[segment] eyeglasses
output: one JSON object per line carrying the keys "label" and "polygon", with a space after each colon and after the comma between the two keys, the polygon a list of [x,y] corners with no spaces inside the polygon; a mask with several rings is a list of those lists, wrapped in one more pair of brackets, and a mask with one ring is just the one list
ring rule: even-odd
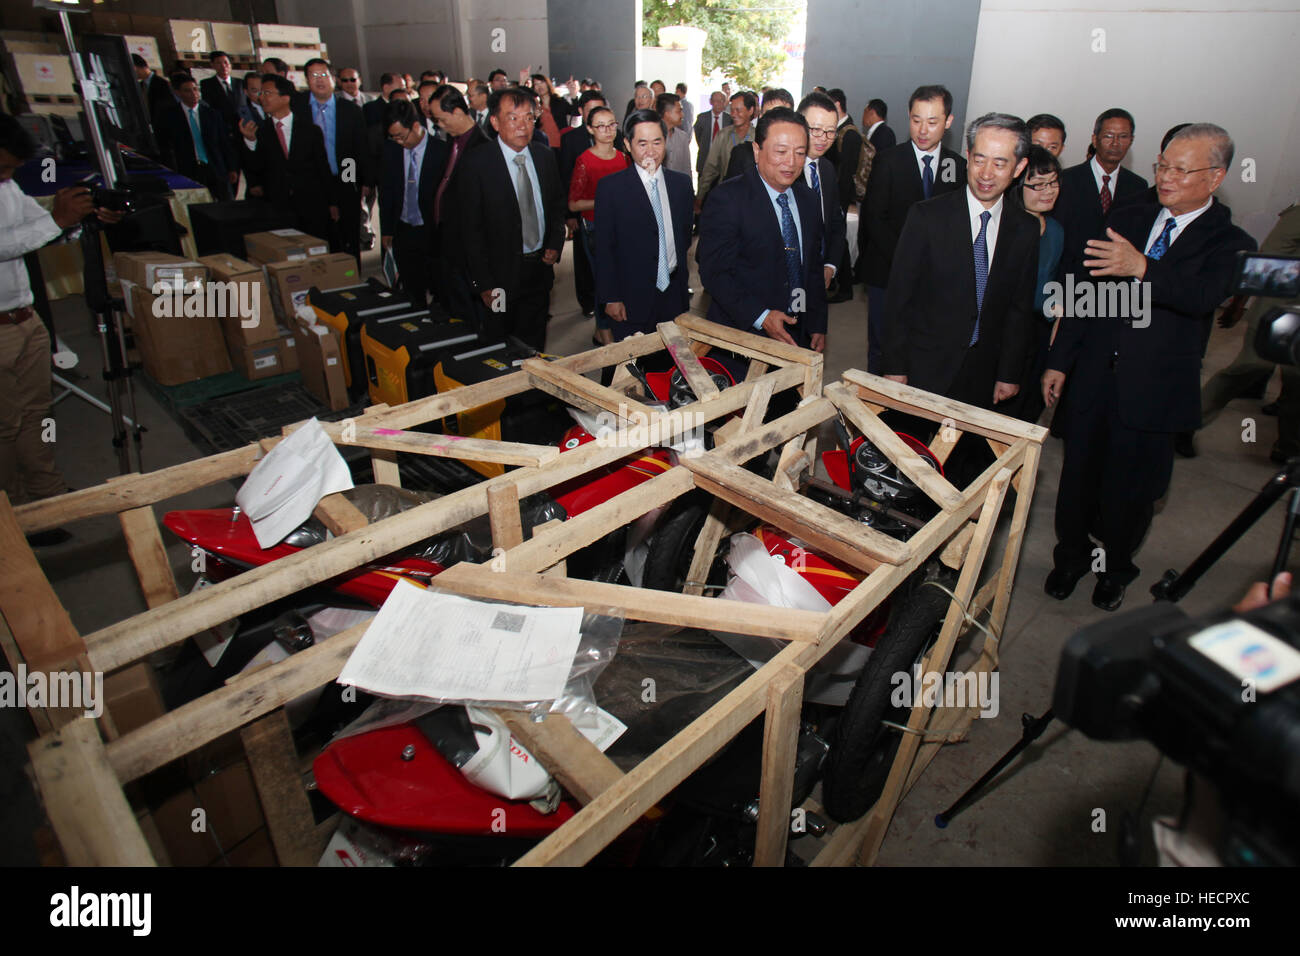
{"label": "eyeglasses", "polygon": [[355,77],[341,77],[339,82],[350,83],[357,82],[359,78]]}
{"label": "eyeglasses", "polygon": [[1103,141],[1110,142],[1122,142],[1132,140],[1132,133],[1120,133],[1106,132],[1099,134],[1098,138]]}
{"label": "eyeglasses", "polygon": [[833,128],[810,127],[809,132],[812,137],[822,139],[827,138],[831,138],[836,134],[837,130]]}
{"label": "eyeglasses", "polygon": [[532,112],[522,113],[505,114],[500,118],[504,122],[513,125],[532,125],[536,118]]}
{"label": "eyeglasses", "polygon": [[1037,192],[1048,189],[1059,189],[1060,186],[1059,179],[1033,184],[1025,182],[1024,187],[1032,191]]}
{"label": "eyeglasses", "polygon": [[330,72],[314,71],[307,74],[308,79],[318,79],[330,77]]}
{"label": "eyeglasses", "polygon": [[1156,176],[1164,175],[1168,175],[1178,179],[1185,179],[1194,173],[1224,167],[1212,166],[1199,168],[1190,170],[1157,162],[1152,166],[1153,172]]}
{"label": "eyeglasses", "polygon": [[618,123],[605,123],[603,124],[596,124],[592,126],[592,130],[609,130],[618,128]]}

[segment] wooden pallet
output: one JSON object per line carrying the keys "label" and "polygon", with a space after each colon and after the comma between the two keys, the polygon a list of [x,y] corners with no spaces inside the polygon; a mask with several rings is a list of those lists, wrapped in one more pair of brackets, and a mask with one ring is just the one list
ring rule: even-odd
{"label": "wooden pallet", "polygon": [[[766,715],[756,863],[784,862],[804,674],[917,568],[943,548],[962,545],[957,600],[972,612],[991,607],[989,626],[998,634],[1005,619],[1045,430],[856,371],[822,390],[822,356],[684,315],[658,332],[549,363],[530,359],[513,375],[391,408],[376,407],[357,420],[352,442],[372,449],[377,481],[397,484],[392,433],[537,387],[581,408],[618,415],[645,416],[658,429],[628,432],[617,446],[593,442],[562,454],[538,445],[522,467],[372,525],[338,495],[323,500],[316,513],[338,536],[302,553],[178,599],[151,506],[168,498],[247,473],[275,439],[151,474],[134,475],[13,510],[0,497],[0,636],[10,658],[36,668],[114,672],[214,625],[487,513],[506,571],[462,563],[439,575],[436,586],[467,596],[545,605],[615,608],[627,618],[781,638],[785,649],[634,769],[624,774],[560,716],[533,723],[503,711],[512,731],[582,805],[582,811],[518,861],[522,865],[586,863],[759,715]],[[326,835],[307,819],[296,769],[286,769],[286,724],[265,721],[290,699],[334,680],[365,631],[365,624],[236,681],[128,733],[117,736],[109,713],[96,724],[55,712],[41,715],[43,735],[30,746],[34,776],[65,857],[73,865],[151,864],[155,860],[121,787],[228,731],[251,726],[244,739],[280,861],[311,863]],[[828,613],[803,612],[570,579],[563,572],[572,553],[695,488],[710,493],[716,502],[697,542],[690,580],[700,580],[722,538],[726,506],[742,510],[866,571],[866,578]],[[999,455],[995,463],[963,490],[919,469],[915,453],[882,437],[881,448],[940,505],[940,512],[906,543],[885,536],[791,492],[791,473],[815,457],[815,431],[839,412],[866,434],[883,435],[876,411],[896,407],[986,437]],[[133,563],[152,609],[83,637],[76,633],[21,535],[113,512],[120,516]],[[564,523],[553,523],[523,542],[517,501],[645,448],[647,434],[678,435],[694,423],[734,416],[718,446]],[[976,708],[929,710],[918,701],[884,793],[862,822],[837,829],[816,862],[872,861],[897,804],[945,740],[965,731]],[[661,417],[619,390],[626,376],[603,388],[583,374],[666,348],[701,397],[693,405]],[[710,347],[725,347],[751,361],[745,381],[718,392],[695,357]],[[468,440],[450,444],[422,442],[425,453],[518,464],[522,446]],[[1001,563],[977,594],[1008,485],[1020,486]],[[944,671],[964,619],[954,603],[926,668]],[[772,394],[796,388],[804,401],[788,415],[764,421]],[[776,479],[764,480],[740,466],[782,448]],[[997,667],[997,643],[986,641],[975,671]]]}

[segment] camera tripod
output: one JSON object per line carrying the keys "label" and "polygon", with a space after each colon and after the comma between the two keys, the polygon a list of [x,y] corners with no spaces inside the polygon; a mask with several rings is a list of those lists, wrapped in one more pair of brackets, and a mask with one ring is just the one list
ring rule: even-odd
{"label": "camera tripod", "polygon": [[[1200,578],[1240,539],[1242,535],[1280,499],[1289,492],[1290,498],[1286,509],[1283,529],[1268,583],[1270,600],[1274,580],[1286,567],[1300,514],[1300,456],[1289,459],[1284,465],[1200,555],[1182,573],[1170,568],[1149,590],[1156,601],[1176,602],[1190,592]],[[1022,738],[948,808],[935,816],[935,825],[943,829],[960,812],[978,800],[982,790],[1041,735],[1056,717],[1050,708],[1041,715],[1022,714]]]}

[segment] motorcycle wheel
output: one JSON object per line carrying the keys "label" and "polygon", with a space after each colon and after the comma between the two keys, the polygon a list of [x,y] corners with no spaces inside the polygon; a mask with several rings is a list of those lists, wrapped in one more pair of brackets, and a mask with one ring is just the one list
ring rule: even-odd
{"label": "motorcycle wheel", "polygon": [[858,679],[836,725],[823,782],[822,805],[830,817],[841,824],[860,818],[880,797],[901,741],[901,732],[881,723],[886,720],[905,725],[911,707],[895,707],[891,702],[894,673],[909,672],[936,641],[951,602],[948,594],[924,581],[935,580],[952,589],[957,575],[942,566],[929,572],[911,590],[905,599],[895,602],[886,629]]}
{"label": "motorcycle wheel", "polygon": [[[695,545],[709,510],[697,499],[692,498],[678,503],[661,522],[649,544],[641,587],[678,593],[683,591],[694,555]],[[725,585],[726,581],[725,573],[716,560],[709,576],[709,584]]]}

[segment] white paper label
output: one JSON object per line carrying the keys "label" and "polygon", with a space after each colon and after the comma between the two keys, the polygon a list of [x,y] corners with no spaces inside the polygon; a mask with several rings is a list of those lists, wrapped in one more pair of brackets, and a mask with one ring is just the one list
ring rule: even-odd
{"label": "white paper label", "polygon": [[1258,692],[1267,693],[1300,678],[1300,651],[1250,623],[1234,619],[1208,628],[1190,639],[1189,645],[1240,680],[1251,680]]}
{"label": "white paper label", "polygon": [[306,234],[296,229],[289,228],[285,229],[270,230],[270,234],[280,237],[288,238],[290,237],[303,236]]}

